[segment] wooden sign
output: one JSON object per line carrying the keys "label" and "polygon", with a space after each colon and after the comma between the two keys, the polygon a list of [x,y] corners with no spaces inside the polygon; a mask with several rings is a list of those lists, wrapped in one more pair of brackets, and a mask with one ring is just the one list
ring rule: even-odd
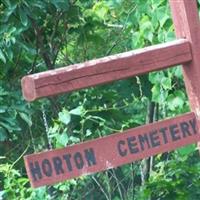
{"label": "wooden sign", "polygon": [[68,179],[109,169],[147,157],[157,154],[173,150],[179,147],[196,142],[200,139],[200,134],[198,130],[196,118],[194,113],[188,113],[181,116],[146,125],[136,128],[128,130],[122,133],[113,134],[109,136],[93,140],[64,148],[25,156],[25,163],[29,179],[31,180],[31,185],[34,187],[38,187],[44,185],[48,185]]}
{"label": "wooden sign", "polygon": [[200,69],[199,65],[200,51],[200,29],[197,5],[197,1],[181,0],[170,0],[171,7],[177,40],[170,42],[119,54],[98,59],[79,64],[26,76],[22,80],[22,84],[23,94],[26,100],[31,101],[43,97],[76,90],[138,75],[153,71],[164,69],[179,64],[183,64],[184,77],[191,108],[193,112],[174,118],[143,126],[120,133],[82,143],[64,148],[26,156],[24,158],[27,171],[32,186],[37,187],[51,184],[79,176],[97,172],[112,168],[163,152],[169,151],[188,144],[195,143],[200,140],[200,134],[197,125],[200,121],[200,89],[199,85]]}
{"label": "wooden sign", "polygon": [[138,75],[153,71],[164,69],[175,65],[184,63],[188,62],[192,60],[192,56],[189,42],[184,39],[180,39],[172,42],[165,43],[123,53],[89,61],[84,63],[72,65],[67,67],[60,68],[26,76],[22,80],[22,85],[23,95],[26,100],[31,101],[43,97],[76,90],[93,86]]}

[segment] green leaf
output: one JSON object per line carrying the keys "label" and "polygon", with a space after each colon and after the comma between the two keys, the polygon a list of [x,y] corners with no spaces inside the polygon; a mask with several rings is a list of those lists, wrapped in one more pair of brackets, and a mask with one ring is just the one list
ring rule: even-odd
{"label": "green leaf", "polygon": [[88,136],[92,135],[92,134],[91,130],[87,129],[86,132],[86,136]]}
{"label": "green leaf", "polygon": [[14,26],[10,28],[9,31],[10,36],[11,35],[15,32],[16,32],[17,28],[16,30],[16,26],[15,28]]}
{"label": "green leaf", "polygon": [[10,4],[7,9],[6,9],[4,13],[3,17],[4,18],[0,21],[7,22],[9,18],[14,12],[17,6],[17,3],[13,5]]}
{"label": "green leaf", "polygon": [[58,123],[54,123],[54,126],[49,128],[49,137],[52,137],[57,136],[57,135],[59,131],[59,127],[60,127]]}
{"label": "green leaf", "polygon": [[57,142],[59,142],[61,145],[66,146],[69,140],[69,138],[67,134],[65,133],[61,133],[63,134],[58,134],[57,138],[56,136]]}
{"label": "green leaf", "polygon": [[80,141],[80,139],[78,137],[70,136],[69,140],[73,143],[79,143]]}
{"label": "green leaf", "polygon": [[[9,60],[12,61],[13,57],[13,54],[12,49],[8,48],[10,49],[7,49],[6,53]],[[14,41],[13,43],[15,43]]]}
{"label": "green leaf", "polygon": [[103,2],[98,2],[94,5],[93,9],[95,13],[99,18],[104,19],[109,10],[109,7]]}
{"label": "green leaf", "polygon": [[0,48],[0,60],[1,60],[5,63],[6,63],[6,59],[2,50]]}
{"label": "green leaf", "polygon": [[[9,92],[5,91],[3,87],[0,87],[0,96],[4,96],[9,95]],[[4,105],[4,107],[5,107],[5,106]],[[6,107],[7,107],[7,106],[6,105]]]}
{"label": "green leaf", "polygon": [[140,22],[140,30],[141,34],[145,37],[144,38],[148,40],[152,43],[153,39],[153,27],[151,22],[148,16],[145,15]]}
{"label": "green leaf", "polygon": [[159,72],[153,72],[149,74],[149,80],[152,84],[156,84],[160,83],[160,80],[164,77],[164,73],[161,71]]}
{"label": "green leaf", "polygon": [[169,17],[166,13],[166,6],[163,6],[157,9],[156,10],[157,18],[160,23],[160,27],[163,27],[165,23],[169,18]]}
{"label": "green leaf", "polygon": [[68,10],[69,8],[69,2],[65,0],[52,0],[51,3],[59,10]]}
{"label": "green leaf", "polygon": [[174,74],[177,78],[182,79],[183,79],[183,77],[182,70],[180,66],[179,66],[175,68]]}
{"label": "green leaf", "polygon": [[20,117],[27,123],[30,128],[32,126],[32,122],[30,117],[25,113],[21,112],[19,112]]}
{"label": "green leaf", "polygon": [[6,130],[2,127],[0,127],[0,141],[5,141],[7,138],[7,134]]}
{"label": "green leaf", "polygon": [[171,89],[172,85],[171,84],[171,78],[165,77],[164,76],[161,80],[162,87],[166,90],[169,89]]}
{"label": "green leaf", "polygon": [[185,102],[185,94],[181,91],[180,90],[176,91],[174,94],[170,94],[167,99],[168,107],[169,105],[170,110],[172,110],[172,111],[179,107],[180,108],[182,108]]}
{"label": "green leaf", "polygon": [[160,85],[156,84],[157,85],[154,85],[151,91],[152,91],[152,101],[156,102],[160,102],[160,98],[161,100],[160,95]]}
{"label": "green leaf", "polygon": [[6,109],[2,108],[0,108],[0,113],[5,113],[6,111]]}
{"label": "green leaf", "polygon": [[83,106],[78,106],[78,107],[70,111],[69,113],[73,115],[76,115],[80,116],[84,111],[84,110]]}
{"label": "green leaf", "polygon": [[69,124],[71,120],[71,116],[69,112],[65,109],[63,109],[62,112],[59,113],[59,121],[67,125]]}
{"label": "green leaf", "polygon": [[20,19],[21,23],[25,26],[27,26],[28,22],[28,18],[24,10],[20,8],[19,11]]}
{"label": "green leaf", "polygon": [[192,145],[188,145],[184,147],[177,149],[177,151],[180,155],[181,156],[187,156],[192,153],[196,151],[196,145],[194,144],[190,144]]}
{"label": "green leaf", "polygon": [[9,119],[4,119],[8,122],[6,123],[5,123],[1,121],[0,120],[0,125],[6,129],[8,129],[6,130],[10,132],[17,131],[21,131],[21,128],[16,125],[18,124],[14,124],[14,120],[12,123],[11,119],[7,118]]}
{"label": "green leaf", "polygon": [[175,39],[175,35],[173,31],[168,31],[166,34],[166,41],[173,41]]}

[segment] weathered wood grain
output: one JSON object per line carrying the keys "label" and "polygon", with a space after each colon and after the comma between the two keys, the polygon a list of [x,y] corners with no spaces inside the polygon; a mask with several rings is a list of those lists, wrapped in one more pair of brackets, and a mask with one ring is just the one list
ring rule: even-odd
{"label": "weathered wood grain", "polygon": [[200,133],[197,126],[195,113],[188,113],[183,115],[173,118],[127,130],[125,132],[113,134],[109,136],[93,140],[64,148],[25,156],[25,163],[28,176],[31,182],[32,187],[38,187],[43,185],[47,185],[62,181],[64,180],[105,170],[112,168],[160,153],[167,152],[188,144],[194,143],[200,139]]}
{"label": "weathered wood grain", "polygon": [[170,4],[171,8],[176,35],[177,38],[187,38],[191,45],[192,55],[192,62],[186,63],[183,66],[183,70],[184,80],[190,104],[191,110],[195,112],[197,117],[198,122],[200,123],[200,25],[198,12],[197,5],[197,1],[195,0],[170,0]]}
{"label": "weathered wood grain", "polygon": [[29,101],[32,101],[38,98],[57,94],[71,91],[92,86],[130,77],[133,76],[149,72],[166,68],[175,65],[191,61],[192,57],[191,56],[190,46],[188,41],[184,39],[180,39],[175,41],[157,45],[141,49],[128,52],[93,60],[87,62],[53,70],[31,75],[25,76],[22,80],[22,86],[24,98]]}

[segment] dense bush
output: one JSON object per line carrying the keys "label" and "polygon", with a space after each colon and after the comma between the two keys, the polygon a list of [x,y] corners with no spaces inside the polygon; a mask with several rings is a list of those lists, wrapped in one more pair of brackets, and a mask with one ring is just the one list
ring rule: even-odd
{"label": "dense bush", "polygon": [[134,49],[175,39],[168,0],[102,0],[98,1],[86,0],[46,0],[42,1],[36,0],[2,0],[0,4],[0,136],[0,199],[29,199],[33,200],[54,199],[85,199],[112,200],[181,199],[199,199],[200,173],[200,160],[194,145],[182,148],[171,153],[167,153],[100,173],[64,182],[51,186],[32,189],[29,184],[24,167],[23,156],[30,153],[42,151],[51,148],[58,148],[103,136],[154,121],[173,116],[189,111],[189,107],[186,95],[180,66],[166,70],[115,82],[111,84],[99,86],[53,97],[41,99],[31,103],[24,101],[21,93],[20,80],[24,75],[57,68],[63,66]]}

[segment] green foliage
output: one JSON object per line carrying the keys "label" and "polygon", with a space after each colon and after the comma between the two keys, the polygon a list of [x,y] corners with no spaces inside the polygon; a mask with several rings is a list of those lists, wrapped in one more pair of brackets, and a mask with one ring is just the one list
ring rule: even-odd
{"label": "green foliage", "polygon": [[149,75],[138,76],[108,84],[53,97],[43,99],[30,103],[25,102],[22,97],[20,85],[20,79],[25,75],[76,63],[92,59],[164,42],[174,40],[173,27],[167,0],[102,0],[98,1],[86,0],[46,0],[42,1],[36,0],[1,0],[0,5],[0,128],[0,199],[28,199],[32,200],[55,199],[92,199],[105,200],[187,199],[199,200],[199,182],[200,162],[194,145],[184,147],[176,151],[155,156],[153,160],[152,169],[149,173],[149,179],[142,182],[144,161],[139,161],[100,173],[37,189],[31,189],[26,174],[22,158],[24,154],[42,151],[51,148],[59,148],[118,132],[147,123],[148,109],[149,105],[154,105],[154,121],[186,112],[189,108],[180,67],[171,68],[163,71],[150,73]]}
{"label": "green foliage", "polygon": [[[167,199],[165,200],[172,199],[198,199],[199,194],[198,189],[200,183],[199,178],[199,162],[197,161],[198,157],[198,152],[193,153],[193,157],[190,153],[190,156],[185,155],[185,156],[179,154],[175,152],[167,161],[162,161],[162,160],[155,165],[155,168],[145,189],[145,193],[149,193],[153,199]],[[194,160],[198,162],[194,164]],[[187,190],[182,189],[187,187]],[[193,158],[196,157],[196,159]]]}
{"label": "green foliage", "polygon": [[12,138],[12,140],[16,140],[19,139],[20,135],[19,135],[23,128],[31,127],[32,125],[31,117],[31,113],[29,109],[28,110],[28,105],[25,105],[21,98],[18,97],[22,95],[18,92],[10,92],[6,91],[7,88],[0,87],[0,100],[2,104],[2,106],[0,106],[0,141],[5,141],[9,139],[10,138]]}

